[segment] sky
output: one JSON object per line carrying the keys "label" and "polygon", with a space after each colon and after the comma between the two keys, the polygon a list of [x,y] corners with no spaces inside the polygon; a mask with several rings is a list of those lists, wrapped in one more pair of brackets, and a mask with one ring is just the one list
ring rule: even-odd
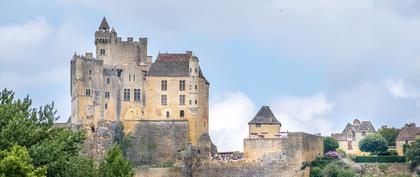
{"label": "sky", "polygon": [[61,121],[66,121],[70,114],[70,60],[74,53],[94,52],[94,34],[104,16],[121,37],[148,37],[148,55],[156,56],[160,52],[184,52],[191,49],[199,57],[201,67],[210,85],[210,136],[220,151],[242,150],[243,140],[249,134],[247,125],[262,105],[268,105],[282,124],[282,131],[295,131],[327,135],[342,131],[347,123],[355,119],[370,120],[377,129],[384,125],[398,128],[409,122],[420,124],[420,1],[412,0],[263,0],[211,0],[155,0],[151,1],[137,0],[50,0],[42,1],[28,0],[12,1],[0,1],[0,87],[14,90],[19,98],[30,95],[35,106],[47,104],[54,101]]}

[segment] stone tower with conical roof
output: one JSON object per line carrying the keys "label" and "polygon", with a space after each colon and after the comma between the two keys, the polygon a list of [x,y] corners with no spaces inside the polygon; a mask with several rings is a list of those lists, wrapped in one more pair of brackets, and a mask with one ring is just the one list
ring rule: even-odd
{"label": "stone tower with conical roof", "polygon": [[280,136],[280,132],[281,124],[276,118],[270,109],[269,106],[262,106],[258,113],[255,116],[248,124],[249,126],[249,138],[279,138]]}

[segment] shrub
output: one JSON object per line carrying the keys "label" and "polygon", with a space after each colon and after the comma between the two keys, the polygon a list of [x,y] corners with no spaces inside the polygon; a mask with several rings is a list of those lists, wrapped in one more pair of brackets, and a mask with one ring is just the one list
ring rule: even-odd
{"label": "shrub", "polygon": [[408,148],[406,154],[407,160],[409,164],[410,169],[413,171],[417,168],[416,167],[420,165],[420,139],[416,139],[415,141],[410,144],[410,148]]}
{"label": "shrub", "polygon": [[322,177],[322,171],[320,167],[313,167],[315,168],[311,168],[310,173],[310,177]]}
{"label": "shrub", "polygon": [[354,160],[355,162],[360,163],[402,163],[406,162],[406,157],[402,156],[356,156],[356,158]]}
{"label": "shrub", "polygon": [[338,175],[340,171],[340,170],[337,165],[336,163],[331,163],[326,166],[325,167],[322,172],[322,175],[325,177],[338,177]]}
{"label": "shrub", "polygon": [[345,170],[340,170],[338,176],[336,177],[354,177],[356,176],[355,172],[351,171],[353,170],[347,169],[343,169]]}
{"label": "shrub", "polygon": [[364,152],[370,152],[374,154],[380,154],[387,151],[388,147],[386,140],[379,134],[370,134],[361,139],[359,143],[359,149]]}
{"label": "shrub", "polygon": [[331,137],[324,137],[324,153],[326,153],[332,151],[336,151],[336,150],[339,146],[338,141],[335,139]]}
{"label": "shrub", "polygon": [[378,169],[382,172],[388,171],[387,170],[389,167],[389,165],[384,163],[382,163],[378,165]]}

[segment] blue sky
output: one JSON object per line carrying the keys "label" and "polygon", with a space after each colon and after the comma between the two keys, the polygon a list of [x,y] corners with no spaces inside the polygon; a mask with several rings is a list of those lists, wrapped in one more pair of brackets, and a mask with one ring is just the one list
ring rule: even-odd
{"label": "blue sky", "polygon": [[191,50],[198,56],[204,73],[211,84],[210,93],[210,132],[213,140],[221,150],[242,150],[242,140],[247,134],[247,123],[262,105],[269,105],[283,126],[282,130],[328,134],[342,130],[346,123],[354,119],[371,120],[377,129],[382,125],[401,127],[406,122],[420,122],[420,1],[406,0],[364,0],[344,1],[322,0],[268,0],[264,1],[246,0],[223,1],[183,0],[126,1],[73,0],[39,1],[28,0],[24,1],[0,1],[0,87],[13,89],[20,98],[29,93],[36,106],[55,101],[62,121],[68,119],[70,107],[69,78],[69,62],[73,53],[94,52],[93,35],[104,15],[121,37],[149,37],[149,55],[156,56],[158,52],[180,52]]}

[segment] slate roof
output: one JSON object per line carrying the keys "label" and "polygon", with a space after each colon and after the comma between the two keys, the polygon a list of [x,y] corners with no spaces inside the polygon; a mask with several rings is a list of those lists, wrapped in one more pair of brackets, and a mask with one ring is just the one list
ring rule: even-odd
{"label": "slate roof", "polygon": [[[193,57],[191,53],[166,53],[162,54],[159,54],[156,59],[156,61],[152,64],[150,69],[147,75],[149,76],[162,77],[188,77],[189,75],[189,60]],[[205,79],[201,71],[201,68],[199,68],[199,77]],[[207,81],[206,79],[206,83],[208,83]]]}
{"label": "slate roof", "polygon": [[102,21],[99,27],[99,29],[110,29],[110,26],[109,26],[105,17],[103,17]]}
{"label": "slate roof", "polygon": [[417,126],[413,123],[409,124],[407,124],[403,127],[401,129],[398,136],[397,135],[396,141],[414,141],[416,138],[416,136],[420,136],[420,127],[415,127]]}
{"label": "slate roof", "polygon": [[281,124],[276,118],[269,107],[270,106],[262,106],[258,113],[255,116],[248,124]]}
{"label": "slate roof", "polygon": [[348,123],[344,129],[341,133],[332,133],[331,136],[332,137],[338,140],[347,140],[347,132],[351,131],[355,133],[361,133],[362,131],[366,131],[366,133],[372,133],[377,132],[370,121],[361,121],[361,122],[357,119],[356,118],[353,122],[353,124]]}

